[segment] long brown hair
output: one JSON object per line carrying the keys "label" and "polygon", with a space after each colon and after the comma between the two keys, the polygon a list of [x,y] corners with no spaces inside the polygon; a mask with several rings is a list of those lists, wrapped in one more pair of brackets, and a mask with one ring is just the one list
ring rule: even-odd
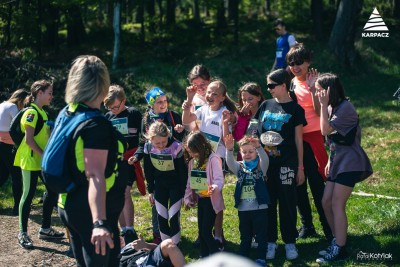
{"label": "long brown hair", "polygon": [[197,166],[193,166],[193,168],[200,168],[205,163],[212,152],[212,148],[211,145],[201,132],[197,131],[189,134],[184,141],[184,146],[185,148],[184,153],[184,157],[187,164],[192,158],[188,152],[186,148],[189,148],[191,152],[198,153],[199,153],[199,157],[198,159]]}

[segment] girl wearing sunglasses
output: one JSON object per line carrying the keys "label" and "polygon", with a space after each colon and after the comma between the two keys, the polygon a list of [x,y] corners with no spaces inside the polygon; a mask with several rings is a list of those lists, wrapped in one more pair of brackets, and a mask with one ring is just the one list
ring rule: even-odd
{"label": "girl wearing sunglasses", "polygon": [[304,163],[305,183],[301,186],[297,187],[298,208],[300,215],[302,226],[299,232],[299,238],[305,238],[317,235],[313,224],[311,208],[309,201],[307,189],[307,181],[309,183],[315,206],[317,210],[324,234],[329,243],[332,239],[332,232],[329,227],[321,202],[325,186],[324,182],[326,179],[324,172],[324,168],[329,160],[325,149],[323,136],[321,134],[319,118],[320,110],[320,105],[315,92],[315,82],[319,75],[318,70],[311,68],[309,72],[309,67],[311,63],[311,51],[305,47],[301,42],[292,47],[288,53],[286,59],[290,69],[294,76],[291,86],[298,100],[298,104],[304,109],[307,123],[303,130]]}
{"label": "girl wearing sunglasses", "polygon": [[254,118],[258,120],[258,132],[265,149],[269,156],[270,164],[267,173],[267,187],[269,191],[271,203],[268,204],[268,210],[267,249],[266,260],[275,258],[275,253],[277,246],[276,242],[278,237],[277,232],[277,206],[279,202],[280,229],[286,252],[286,259],[292,260],[298,257],[298,253],[295,244],[297,236],[296,223],[297,218],[296,209],[296,186],[301,185],[304,181],[303,158],[303,128],[307,123],[304,116],[304,110],[297,104],[296,97],[293,92],[289,90],[290,82],[290,76],[286,70],[282,69],[271,72],[267,77],[268,89],[273,98],[265,101],[261,104]]}

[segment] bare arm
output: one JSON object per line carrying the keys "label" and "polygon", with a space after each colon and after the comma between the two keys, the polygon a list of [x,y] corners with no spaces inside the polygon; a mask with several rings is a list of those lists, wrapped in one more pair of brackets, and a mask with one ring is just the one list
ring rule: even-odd
{"label": "bare arm", "polygon": [[14,144],[8,131],[0,131],[0,142],[2,142],[8,144]]}
{"label": "bare arm", "polygon": [[304,175],[303,155],[303,125],[297,125],[295,128],[295,141],[297,150],[298,158],[298,170],[296,180],[297,180],[297,184],[298,186],[304,183],[305,178]]}
{"label": "bare arm", "polygon": [[[106,183],[104,175],[105,171],[108,153],[108,150],[90,149],[84,149],[85,171],[86,176],[89,182],[88,199],[92,217],[93,223],[98,220],[107,220],[106,211]],[[95,245],[95,253],[105,255],[106,253],[106,245],[113,249],[114,245],[112,238],[112,233],[104,228],[94,228],[92,232],[91,242]]]}
{"label": "bare arm", "polygon": [[319,102],[321,106],[320,115],[320,122],[321,132],[323,136],[326,136],[333,132],[334,130],[329,123],[328,105],[329,99],[329,93],[330,89],[328,86],[328,90],[324,90],[324,89],[318,91],[316,94],[318,98]]}
{"label": "bare arm", "polygon": [[320,115],[320,103],[316,94],[316,90],[315,83],[318,78],[319,74],[318,70],[313,68],[311,68],[311,69],[307,75],[306,80],[308,86],[312,97],[313,107],[315,111],[318,116]]}
{"label": "bare arm", "polygon": [[183,111],[182,116],[182,123],[185,125],[189,124],[197,119],[196,115],[191,111],[191,107],[192,105],[193,99],[196,93],[196,88],[192,86],[190,86],[186,88],[187,99],[184,102],[182,106]]}

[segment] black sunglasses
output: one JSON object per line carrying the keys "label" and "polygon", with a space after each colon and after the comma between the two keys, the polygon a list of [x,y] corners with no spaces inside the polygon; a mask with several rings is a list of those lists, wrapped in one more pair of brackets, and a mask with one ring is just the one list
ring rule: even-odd
{"label": "black sunglasses", "polygon": [[299,66],[303,64],[304,62],[304,60],[296,60],[298,61],[293,61],[288,64],[288,65],[292,67],[296,65]]}
{"label": "black sunglasses", "polygon": [[282,84],[267,84],[267,87],[270,89],[275,89],[275,87],[280,85]]}

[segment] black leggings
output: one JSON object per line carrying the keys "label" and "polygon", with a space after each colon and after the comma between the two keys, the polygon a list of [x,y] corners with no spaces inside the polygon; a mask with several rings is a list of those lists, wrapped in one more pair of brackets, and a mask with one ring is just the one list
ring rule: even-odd
{"label": "black leggings", "polygon": [[14,207],[17,208],[19,204],[22,194],[22,178],[21,169],[14,165],[15,152],[13,150],[14,146],[6,143],[0,142],[0,186],[2,186],[7,180],[10,174],[12,178],[12,189],[14,201]]}
{"label": "black leggings", "polygon": [[88,188],[83,186],[83,187],[72,193],[68,193],[64,209],[59,208],[60,217],[63,222],[68,228],[70,232],[72,250],[78,266],[96,267],[107,266],[119,266],[118,255],[120,251],[118,220],[121,210],[117,210],[113,213],[107,211],[107,220],[112,229],[113,234],[114,248],[110,250],[109,247],[105,256],[95,253],[95,248],[91,241],[93,225],[91,213],[88,201]]}
{"label": "black leggings", "polygon": [[157,184],[155,189],[154,196],[160,233],[162,240],[169,238],[177,245],[180,241],[180,210],[182,202],[182,195],[178,185],[170,185],[164,184],[161,182]]}
{"label": "black leggings", "polygon": [[329,231],[329,228],[322,205],[322,200],[325,184],[321,176],[318,171],[318,165],[312,150],[310,146],[307,142],[303,142],[304,152],[303,160],[304,162],[305,182],[301,185],[297,187],[297,191],[298,209],[303,227],[309,228],[313,227],[311,206],[310,206],[307,189],[307,180],[310,187],[316,209],[319,215],[319,219],[324,230],[325,231]]}
{"label": "black leggings", "polygon": [[201,257],[205,257],[210,255],[219,251],[216,242],[213,237],[212,231],[215,222],[216,214],[213,208],[211,200],[209,197],[201,198],[199,196],[198,203],[198,226],[200,242],[200,246],[201,250],[200,253]]}
{"label": "black leggings", "polygon": [[[23,182],[23,192],[19,207],[19,227],[21,232],[27,232],[27,227],[29,215],[30,213],[32,200],[35,194],[36,189],[39,176],[41,179],[41,171],[32,171],[22,170]],[[57,202],[58,194],[48,190],[46,186],[47,193],[44,196],[43,202],[42,221],[42,228],[49,228],[51,225],[51,217],[53,209]]]}

